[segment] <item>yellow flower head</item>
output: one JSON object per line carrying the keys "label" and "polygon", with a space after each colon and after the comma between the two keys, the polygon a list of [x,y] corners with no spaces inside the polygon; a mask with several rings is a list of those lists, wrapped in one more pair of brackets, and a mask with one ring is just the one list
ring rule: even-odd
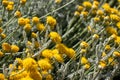
{"label": "yellow flower head", "polygon": [[108,59],[108,63],[111,65],[115,65],[115,62],[113,57],[109,57]]}
{"label": "yellow flower head", "polygon": [[83,48],[87,48],[89,45],[87,42],[83,41],[80,43],[80,47]]}
{"label": "yellow flower head", "polygon": [[106,45],[105,48],[106,51],[110,51],[111,49],[110,45]]}
{"label": "yellow flower head", "polygon": [[84,1],[83,4],[84,7],[88,9],[89,9],[93,6],[92,5],[89,1]]}
{"label": "yellow flower head", "polygon": [[30,72],[29,75],[33,80],[42,80],[42,76],[39,71],[32,71],[34,72]]}
{"label": "yellow flower head", "polygon": [[117,36],[115,40],[115,44],[116,42],[119,46],[120,42],[120,36]]}
{"label": "yellow flower head", "polygon": [[84,6],[77,6],[77,11],[81,12],[84,8],[82,7]]}
{"label": "yellow flower head", "polygon": [[42,51],[42,56],[46,58],[52,58],[53,55],[52,50],[48,49],[44,49],[46,50]]}
{"label": "yellow flower head", "polygon": [[117,22],[116,26],[117,26],[119,30],[120,28],[120,22]]}
{"label": "yellow flower head", "polygon": [[97,13],[97,15],[101,16],[105,13],[101,10],[98,10]]}
{"label": "yellow flower head", "polygon": [[24,29],[26,32],[30,32],[32,27],[31,26],[28,22],[24,27]]}
{"label": "yellow flower head", "polygon": [[70,58],[74,57],[76,52],[75,51],[74,49],[70,48],[68,48],[67,53],[66,53],[69,58]]}
{"label": "yellow flower head", "polygon": [[23,6],[25,4],[27,0],[20,0],[20,2]]}
{"label": "yellow flower head", "polygon": [[31,78],[32,77],[27,76],[18,80],[35,80]]}
{"label": "yellow flower head", "polygon": [[40,43],[38,41],[34,41],[34,46],[36,49],[40,47]]}
{"label": "yellow flower head", "polygon": [[55,4],[56,3],[58,4],[62,2],[62,0],[55,0]]}
{"label": "yellow flower head", "polygon": [[0,33],[4,32],[3,31],[2,27],[0,27]]}
{"label": "yellow flower head", "polygon": [[4,55],[3,52],[0,51],[0,57],[2,57]]}
{"label": "yellow flower head", "polygon": [[38,64],[42,70],[48,70],[52,69],[52,66],[48,59],[42,59],[38,61]]}
{"label": "yellow flower head", "polygon": [[25,24],[30,24],[30,19],[28,18],[23,19],[25,20]]}
{"label": "yellow flower head", "polygon": [[47,16],[47,21],[46,19],[47,25],[48,23],[51,27],[51,29],[54,29],[54,25],[55,26],[57,22],[56,19],[51,16]]}
{"label": "yellow flower head", "polygon": [[83,66],[85,69],[89,69],[90,68],[90,64],[88,63]]}
{"label": "yellow flower head", "polygon": [[37,38],[37,34],[33,32],[32,31],[31,37],[33,38]]}
{"label": "yellow flower head", "polygon": [[3,0],[2,3],[3,6],[7,6],[9,2],[8,0]]}
{"label": "yellow flower head", "polygon": [[60,43],[61,44],[56,44],[56,50],[57,48],[60,54],[64,54],[68,52],[68,49],[64,44]]}
{"label": "yellow flower head", "polygon": [[19,51],[19,47],[16,45],[11,45],[11,52],[15,52],[14,53]]}
{"label": "yellow flower head", "polygon": [[21,17],[21,15],[22,15],[20,11],[16,11],[14,15],[17,17]]}
{"label": "yellow flower head", "polygon": [[60,35],[56,32],[50,32],[50,34],[49,35],[53,42],[58,43],[60,43],[62,40]]}
{"label": "yellow flower head", "polygon": [[8,4],[6,8],[8,11],[12,11],[14,8],[14,6],[9,4]]}
{"label": "yellow flower head", "polygon": [[2,50],[4,50],[6,52],[10,52],[11,50],[11,45],[8,43],[3,43],[2,46]]}
{"label": "yellow flower head", "polygon": [[74,12],[74,16],[78,16],[79,17],[80,16],[80,12],[76,11]]}
{"label": "yellow flower head", "polygon": [[120,57],[120,52],[116,51],[114,51],[113,54],[113,56],[118,57]]}
{"label": "yellow flower head", "polygon": [[109,4],[107,3],[106,3],[102,5],[102,7],[105,11],[106,12],[110,13],[111,12],[111,8]]}
{"label": "yellow flower head", "polygon": [[94,39],[98,39],[99,37],[99,35],[98,34],[94,34],[93,37]]}
{"label": "yellow flower head", "polygon": [[2,39],[6,38],[6,34],[2,33],[1,32],[0,36]]}
{"label": "yellow flower head", "polygon": [[40,22],[38,21],[40,21],[38,17],[33,17],[32,20],[33,23],[36,24]]}
{"label": "yellow flower head", "polygon": [[110,14],[110,19],[117,22],[120,21],[120,17],[118,15],[114,14]]}
{"label": "yellow flower head", "polygon": [[37,30],[42,31],[46,30],[45,29],[45,28],[44,24],[38,23],[36,26]]}
{"label": "yellow flower head", "polygon": [[32,58],[25,58],[23,61],[23,68],[25,68],[25,70],[29,71],[33,71],[37,70],[37,66],[38,66],[36,61]]}
{"label": "yellow flower head", "polygon": [[24,26],[26,23],[24,18],[22,17],[21,16],[18,20],[18,24],[21,26]]}
{"label": "yellow flower head", "polygon": [[4,74],[0,73],[0,80],[5,80],[5,78]]}
{"label": "yellow flower head", "polygon": [[117,35],[118,34],[116,29],[110,26],[109,26],[107,27],[106,28],[106,32],[110,35],[114,34]]}
{"label": "yellow flower head", "polygon": [[81,60],[81,64],[87,64],[88,62],[89,61],[85,58],[87,57],[82,57]]}
{"label": "yellow flower head", "polygon": [[61,55],[57,53],[53,54],[53,57],[59,62],[63,62],[64,61]]}
{"label": "yellow flower head", "polygon": [[102,57],[105,57],[107,54],[104,52],[102,52]]}
{"label": "yellow flower head", "polygon": [[104,69],[106,66],[107,65],[105,61],[100,61],[98,66],[100,69]]}
{"label": "yellow flower head", "polygon": [[43,71],[41,72],[43,77],[47,80],[53,80],[53,78],[51,74],[50,75],[47,71]]}

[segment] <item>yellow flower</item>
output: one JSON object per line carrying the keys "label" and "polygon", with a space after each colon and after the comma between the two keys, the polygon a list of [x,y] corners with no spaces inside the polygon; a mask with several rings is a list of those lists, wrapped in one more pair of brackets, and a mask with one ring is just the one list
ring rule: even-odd
{"label": "yellow flower", "polygon": [[115,62],[113,57],[109,57],[108,59],[108,63],[111,65],[115,65]]}
{"label": "yellow flower", "polygon": [[33,17],[32,20],[33,23],[35,24],[39,23],[39,18],[37,17]]}
{"label": "yellow flower", "polygon": [[107,65],[105,61],[100,61],[98,66],[100,69],[104,69],[106,66]]}
{"label": "yellow flower", "polygon": [[74,49],[70,48],[68,48],[67,53],[66,53],[69,58],[71,58],[75,57],[75,53]]}
{"label": "yellow flower", "polygon": [[53,80],[53,78],[51,74],[50,74],[46,71],[42,71],[42,73],[41,71],[42,75],[45,79],[46,80]]}
{"label": "yellow flower", "polygon": [[8,0],[3,0],[2,3],[3,6],[7,6],[9,2]]}
{"label": "yellow flower", "polygon": [[110,51],[111,49],[110,45],[106,45],[105,48],[106,51]]}
{"label": "yellow flower", "polygon": [[0,35],[2,39],[6,38],[6,34],[2,33]]}
{"label": "yellow flower", "polygon": [[90,63],[88,63],[83,66],[85,69],[89,69],[90,67]]}
{"label": "yellow flower", "polygon": [[36,49],[40,47],[40,43],[38,41],[34,41],[34,46]]}
{"label": "yellow flower", "polygon": [[113,54],[113,56],[118,57],[120,57],[120,53],[118,51],[114,51]]}
{"label": "yellow flower", "polygon": [[25,68],[25,70],[29,71],[33,71],[37,70],[37,66],[38,66],[36,61],[32,58],[25,58],[23,61],[23,68]]}
{"label": "yellow flower", "polygon": [[57,22],[56,23],[56,19],[51,16],[47,16],[47,21],[46,19],[47,25],[48,23],[51,27],[51,29],[54,29],[54,25],[55,26]]}
{"label": "yellow flower", "polygon": [[99,35],[98,34],[94,34],[93,37],[94,39],[98,39],[99,37]]}
{"label": "yellow flower", "polygon": [[80,16],[80,12],[76,11],[74,12],[74,16]]}
{"label": "yellow flower", "polygon": [[30,19],[28,18],[23,19],[25,20],[25,24],[30,24]]}
{"label": "yellow flower", "polygon": [[117,39],[117,35],[113,34],[108,38],[111,39],[116,40]]}
{"label": "yellow flower", "polygon": [[52,66],[48,59],[40,59],[38,62],[38,64],[42,70],[48,70],[52,69]]}
{"label": "yellow flower", "polygon": [[56,3],[58,4],[62,2],[62,0],[55,0],[55,4]]}
{"label": "yellow flower", "polygon": [[34,80],[42,80],[42,77],[39,71],[32,71],[34,72],[29,72],[29,76]]}
{"label": "yellow flower", "polygon": [[67,53],[68,49],[64,44],[60,43],[61,44],[56,44],[56,50],[57,48],[60,54],[63,54]]}
{"label": "yellow flower", "polygon": [[86,18],[88,14],[88,12],[87,11],[82,11],[81,14],[81,16],[82,14],[84,18]]}
{"label": "yellow flower", "polygon": [[31,37],[33,38],[37,38],[37,34],[33,32],[32,31]]}
{"label": "yellow flower", "polygon": [[118,14],[119,13],[118,9],[112,8],[111,9],[111,13],[114,14]]}
{"label": "yellow flower", "polygon": [[24,29],[26,32],[30,32],[32,27],[31,26],[28,22],[24,27]]}
{"label": "yellow flower", "polygon": [[20,2],[23,6],[26,2],[26,0],[20,0]]}
{"label": "yellow flower", "polygon": [[17,17],[21,17],[21,12],[20,11],[16,11],[14,15]]}
{"label": "yellow flower", "polygon": [[92,5],[89,1],[84,1],[83,4],[84,7],[88,9],[89,9],[93,6]]}
{"label": "yellow flower", "polygon": [[110,26],[109,26],[107,27],[106,28],[106,32],[110,35],[114,34],[117,35],[118,34],[116,29]]}
{"label": "yellow flower", "polygon": [[5,80],[5,78],[4,74],[0,73],[0,80]]}
{"label": "yellow flower", "polygon": [[29,76],[25,77],[18,80],[35,80],[33,79]]}
{"label": "yellow flower", "polygon": [[61,55],[57,53],[53,54],[53,56],[57,61],[62,63],[64,61]]}
{"label": "yellow flower", "polygon": [[116,26],[120,29],[120,22],[117,22]]}
{"label": "yellow flower", "polygon": [[49,35],[53,42],[58,43],[60,43],[62,40],[60,35],[56,32],[50,32],[50,34]]}
{"label": "yellow flower", "polygon": [[106,3],[102,5],[102,7],[105,11],[106,12],[110,13],[111,12],[111,8],[109,4],[107,3]]}
{"label": "yellow flower", "polygon": [[18,20],[18,24],[21,26],[24,26],[26,23],[24,18],[22,17],[21,16]]}
{"label": "yellow flower", "polygon": [[9,67],[10,69],[13,68],[13,70],[16,70],[17,67],[12,64],[9,64]]}
{"label": "yellow flower", "polygon": [[4,55],[3,52],[0,51],[0,57],[2,57]]}
{"label": "yellow flower", "polygon": [[80,47],[83,48],[87,48],[89,45],[87,42],[83,41],[80,43]]}
{"label": "yellow flower", "polygon": [[102,57],[105,57],[107,54],[104,52],[102,52]]}
{"label": "yellow flower", "polygon": [[52,58],[53,55],[52,50],[48,49],[44,49],[46,50],[43,50],[41,55],[46,58]]}
{"label": "yellow flower", "polygon": [[97,13],[97,15],[101,16],[105,13],[101,10],[98,10]]}
{"label": "yellow flower", "polygon": [[116,40],[115,38],[115,44],[116,42],[119,46],[120,42],[120,36],[117,36]]}
{"label": "yellow flower", "polygon": [[4,50],[6,52],[10,52],[11,50],[11,45],[8,43],[3,43],[2,46],[2,50]]}
{"label": "yellow flower", "polygon": [[0,33],[4,32],[3,31],[2,27],[0,27]]}
{"label": "yellow flower", "polygon": [[15,53],[19,51],[19,47],[16,45],[11,45],[11,52]]}
{"label": "yellow flower", "polygon": [[118,21],[116,22],[120,21],[120,17],[118,15],[114,14],[110,14],[110,19],[114,21]]}
{"label": "yellow flower", "polygon": [[6,8],[8,11],[12,11],[14,8],[14,6],[9,4],[8,4]]}
{"label": "yellow flower", "polygon": [[18,64],[22,66],[23,64],[23,62],[21,58],[17,58],[14,60],[16,60]]}
{"label": "yellow flower", "polygon": [[81,12],[84,8],[82,7],[84,6],[77,6],[77,11]]}
{"label": "yellow flower", "polygon": [[88,62],[89,61],[85,58],[87,57],[82,57],[81,60],[81,64],[87,64]]}
{"label": "yellow flower", "polygon": [[45,28],[44,24],[38,23],[36,26],[37,30],[42,31],[46,30],[45,29]]}

